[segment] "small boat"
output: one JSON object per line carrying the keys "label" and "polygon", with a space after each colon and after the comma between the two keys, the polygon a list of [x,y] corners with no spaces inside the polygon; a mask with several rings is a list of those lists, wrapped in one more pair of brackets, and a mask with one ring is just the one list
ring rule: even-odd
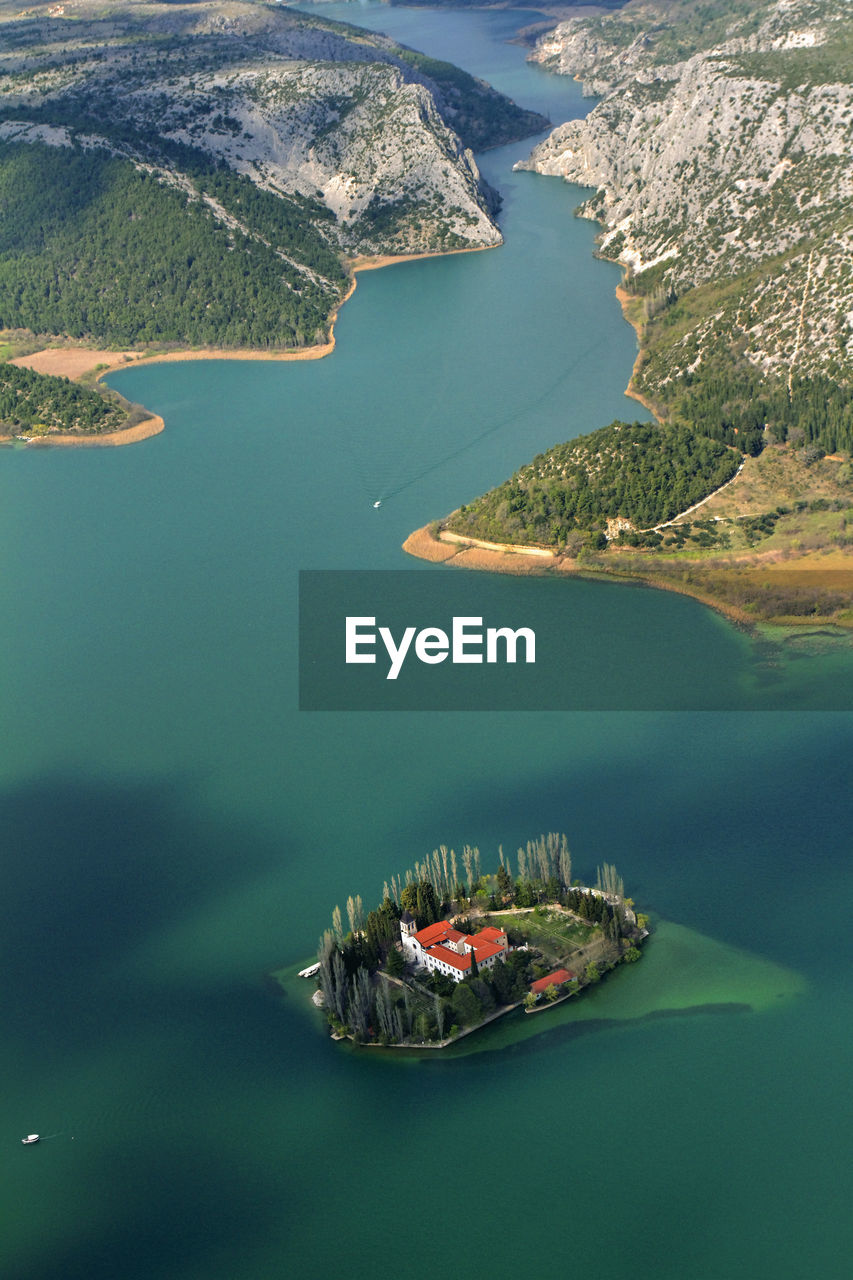
{"label": "small boat", "polygon": [[36,1134],[31,1134],[21,1139],[24,1145],[29,1145],[37,1143],[40,1139],[40,1135]]}
{"label": "small boat", "polygon": [[373,504],[374,509],[379,508],[381,505],[381,500],[376,500]]}

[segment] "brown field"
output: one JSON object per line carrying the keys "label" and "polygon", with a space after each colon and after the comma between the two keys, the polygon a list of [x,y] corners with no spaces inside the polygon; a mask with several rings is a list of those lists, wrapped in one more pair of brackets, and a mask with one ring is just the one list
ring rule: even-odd
{"label": "brown field", "polygon": [[45,348],[34,353],[13,358],[9,363],[30,369],[38,373],[67,377],[77,381],[101,366],[119,367],[139,357],[137,353],[102,350],[74,347]]}

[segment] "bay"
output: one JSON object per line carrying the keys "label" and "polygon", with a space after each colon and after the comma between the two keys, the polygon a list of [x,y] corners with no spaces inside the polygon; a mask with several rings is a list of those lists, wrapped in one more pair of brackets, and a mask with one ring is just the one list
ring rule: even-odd
{"label": "bay", "polygon": [[[622,397],[635,347],[611,294],[618,274],[592,258],[594,227],[570,218],[580,192],[510,168],[528,143],[482,156],[484,172],[504,193],[504,248],[366,273],[339,318],[335,355],[313,364],[186,363],[125,371],[111,383],[165,416],[166,432],[141,445],[115,450],[6,451],[0,455],[4,544],[2,803],[0,1177],[4,1274],[20,1278],[313,1276],[459,1265],[539,1277],[585,1274],[608,1280],[638,1266],[659,1277],[841,1277],[851,1244],[836,1159],[849,1141],[846,1101],[850,1064],[849,934],[842,921],[850,890],[850,714],[796,710],[833,691],[843,707],[850,666],[839,654],[767,661],[751,640],[693,601],[611,584],[523,582],[470,575],[472,605],[512,593],[528,608],[564,609],[568,649],[606,672],[615,631],[632,637],[638,682],[661,678],[658,654],[727,692],[773,685],[772,711],[513,713],[299,713],[296,709],[296,580],[298,568],[411,568],[399,545],[410,530],[472,496],[554,441],[642,410]],[[796,973],[798,992],[772,1006],[625,1021],[630,972],[595,991],[583,1017],[455,1059],[415,1060],[339,1050],[293,1004],[265,987],[265,972],[309,957],[335,903],[355,892],[374,902],[385,879],[441,843],[479,843],[485,860],[546,829],[568,831],[579,875],[615,861],[639,903],[681,926]],[[359,19],[464,65],[537,107],[543,79],[506,40],[513,16],[359,7]],[[587,109],[574,83],[555,80],[546,91],[568,116]],[[18,1139],[29,1130],[57,1136],[29,1150]]]}

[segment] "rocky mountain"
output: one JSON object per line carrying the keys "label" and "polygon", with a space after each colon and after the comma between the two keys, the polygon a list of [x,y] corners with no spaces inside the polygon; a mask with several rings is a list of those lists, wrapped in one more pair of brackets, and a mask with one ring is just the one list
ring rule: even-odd
{"label": "rocky mountain", "polygon": [[[0,189],[5,165],[16,170],[8,195],[15,216],[0,237],[0,325],[35,326],[38,319],[11,305],[52,252],[79,293],[81,246],[73,238],[87,219],[91,243],[101,236],[103,253],[120,253],[120,236],[105,226],[109,214],[80,197],[56,214],[50,235],[37,242],[19,191],[51,186],[45,148],[54,152],[56,188],[46,203],[61,202],[67,175],[81,187],[84,167],[90,192],[118,187],[133,217],[142,178],[149,220],[193,221],[192,238],[213,262],[215,240],[244,256],[247,272],[261,271],[270,289],[279,262],[299,312],[289,329],[295,342],[315,340],[318,317],[341,297],[341,256],[497,246],[496,197],[482,180],[472,150],[541,130],[544,121],[457,68],[405,49],[387,38],[275,5],[241,0],[124,3],[119,0],[71,0],[22,6],[2,0],[0,4]],[[97,311],[86,300],[73,311],[77,330]]]}
{"label": "rocky mountain", "polygon": [[586,118],[557,128],[524,165],[596,190],[578,211],[601,222],[600,253],[625,265],[627,290],[643,301],[629,312],[640,328],[643,351],[633,384],[664,412],[678,402],[687,382],[740,369],[792,387],[793,381],[821,377],[848,389],[853,381],[853,122],[853,31],[848,0],[714,0],[699,7],[684,0],[634,0],[616,14],[571,18],[540,39],[531,57],[557,73],[574,75],[601,100]]}

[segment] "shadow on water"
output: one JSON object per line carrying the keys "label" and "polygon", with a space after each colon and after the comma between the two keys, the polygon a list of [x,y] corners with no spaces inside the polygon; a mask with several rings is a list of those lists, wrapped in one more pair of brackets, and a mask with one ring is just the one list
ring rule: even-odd
{"label": "shadow on water", "polygon": [[89,1176],[87,1199],[108,1208],[108,1213],[87,1224],[85,1217],[79,1219],[74,1238],[25,1269],[4,1272],[9,1280],[114,1280],[118,1277],[169,1280],[179,1274],[219,1274],[222,1249],[232,1252],[242,1239],[248,1248],[274,1221],[279,1234],[287,1217],[282,1208],[281,1192],[260,1167],[235,1169],[212,1141],[208,1145],[194,1137],[191,1144],[175,1133],[173,1160],[168,1176],[163,1176],[163,1152],[153,1150],[141,1158],[137,1151],[131,1163],[117,1146],[102,1152],[97,1171]]}
{"label": "shadow on water", "polygon": [[[0,1005],[5,1044],[14,1051],[13,1089],[4,1085],[0,1178],[7,1207],[22,1228],[6,1240],[3,1274],[15,1280],[102,1280],[217,1274],[222,1249],[233,1257],[288,1235],[289,1214],[302,1196],[287,1155],[292,1119],[274,1108],[284,1078],[296,1096],[303,1055],[258,981],[234,964],[235,975],[148,972],[145,946],[215,899],[268,874],[282,859],[282,843],[204,809],[190,783],[173,781],[95,783],[82,777],[53,776],[8,789],[0,798],[0,819],[6,836],[0,914],[4,979]],[[30,1127],[57,1139],[21,1153],[17,1133]],[[26,1223],[50,1224],[43,1235]]]}
{"label": "shadow on water", "polygon": [[[498,1041],[492,1045],[483,1042],[489,1035],[489,1031],[477,1042],[476,1035],[469,1046],[464,1039],[455,1053],[452,1048],[442,1054],[435,1053],[421,1056],[422,1065],[433,1067],[451,1066],[456,1070],[467,1068],[482,1069],[483,1063],[498,1057],[502,1059],[507,1055],[552,1054],[555,1047],[565,1048],[580,1038],[595,1033],[624,1030],[633,1031],[645,1024],[665,1020],[679,1020],[701,1016],[725,1016],[752,1012],[750,1005],[739,1002],[726,1002],[693,1006],[689,1008],[655,1010],[636,1018],[627,1019],[611,1018],[597,1018],[550,1027],[524,1039],[512,1040],[511,1024],[501,1029],[501,1023],[496,1023],[491,1035]],[[521,1012],[509,1016],[516,1019],[548,1018],[548,1011],[527,1016]]]}
{"label": "shadow on water", "polygon": [[[103,781],[68,775],[29,781],[0,793],[0,820],[5,834],[0,912],[4,980],[0,1003],[7,1032],[24,1034],[33,1048],[63,1039],[79,1044],[87,1029],[102,1038],[105,1015],[112,1033],[170,1002],[198,1006],[201,1001],[211,1006],[239,999],[228,980],[219,985],[176,978],[146,983],[145,974],[130,977],[130,992],[121,965],[152,939],[163,936],[215,900],[243,890],[246,884],[272,874],[289,854],[287,834],[274,841],[241,821],[205,810],[189,780]],[[217,1016],[212,1006],[204,1016]]]}

